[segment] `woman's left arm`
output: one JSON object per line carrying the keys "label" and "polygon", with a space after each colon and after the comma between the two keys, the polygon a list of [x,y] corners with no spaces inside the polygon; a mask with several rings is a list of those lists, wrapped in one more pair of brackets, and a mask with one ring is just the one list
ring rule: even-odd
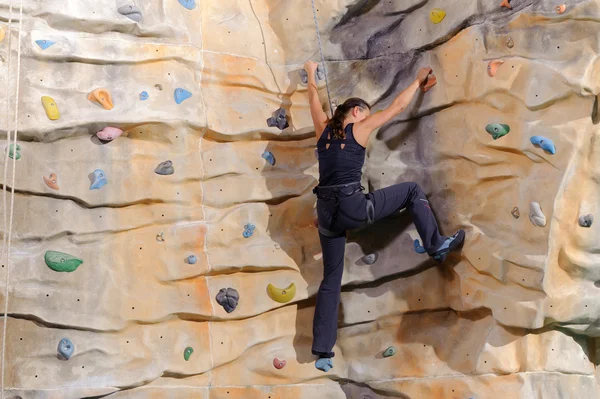
{"label": "woman's left arm", "polygon": [[323,110],[321,103],[320,103],[315,75],[318,64],[310,60],[306,62],[304,68],[308,75],[308,93],[311,116],[312,116],[313,122],[315,129],[315,134],[318,141],[325,128],[328,120],[327,116]]}

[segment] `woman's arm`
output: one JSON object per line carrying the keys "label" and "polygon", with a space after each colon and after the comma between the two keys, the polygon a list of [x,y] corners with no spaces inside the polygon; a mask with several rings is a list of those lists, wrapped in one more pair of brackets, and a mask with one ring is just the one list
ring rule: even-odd
{"label": "woman's arm", "polygon": [[304,67],[308,75],[308,95],[311,115],[315,129],[315,134],[318,140],[325,129],[328,119],[319,100],[317,85],[315,78],[315,72],[319,64],[309,60],[306,63]]}
{"label": "woman's arm", "polygon": [[419,71],[416,79],[403,91],[397,96],[389,107],[381,111],[371,115],[355,125],[354,128],[355,135],[357,135],[361,142],[367,143],[370,133],[382,126],[406,109],[411,102],[420,86],[426,82],[428,75],[433,71],[428,66],[427,68],[423,68]]}

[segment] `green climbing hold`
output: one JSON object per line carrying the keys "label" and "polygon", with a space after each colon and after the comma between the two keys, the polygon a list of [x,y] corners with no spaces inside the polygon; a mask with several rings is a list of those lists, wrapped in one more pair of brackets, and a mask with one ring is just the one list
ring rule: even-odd
{"label": "green climbing hold", "polygon": [[16,145],[16,149],[15,151],[15,146],[14,144],[10,144],[9,149],[9,157],[12,159],[14,159],[19,160],[21,157],[21,153],[20,155],[21,148],[19,144]]}
{"label": "green climbing hold", "polygon": [[393,346],[389,346],[385,351],[384,350],[383,357],[390,357],[395,355],[396,354],[396,350]]}
{"label": "green climbing hold", "polygon": [[47,251],[45,254],[44,259],[47,266],[51,269],[58,272],[72,272],[76,270],[84,261],[81,259],[65,253],[54,251]]}
{"label": "green climbing hold", "polygon": [[486,131],[492,136],[494,140],[498,139],[504,136],[510,132],[510,127],[506,124],[501,124],[496,123],[492,124],[488,124],[486,127]]}
{"label": "green climbing hold", "polygon": [[190,357],[194,351],[193,348],[189,347],[187,347],[184,352],[184,357],[185,361],[189,361]]}

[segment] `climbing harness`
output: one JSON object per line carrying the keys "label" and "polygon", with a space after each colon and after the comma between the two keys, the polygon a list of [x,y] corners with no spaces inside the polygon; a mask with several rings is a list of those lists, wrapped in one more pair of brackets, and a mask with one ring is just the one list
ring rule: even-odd
{"label": "climbing harness", "polygon": [[[340,208],[339,203],[339,197],[348,197],[358,192],[362,192],[365,188],[358,182],[354,182],[340,185],[324,186],[318,186],[313,189],[313,193],[317,195],[317,198],[325,201],[329,201],[333,200],[335,205],[335,210],[332,217],[331,225],[334,225],[339,212],[350,220],[360,223],[371,224],[374,222],[374,205],[369,195],[367,196],[366,205],[366,209],[367,219],[359,219],[349,215]],[[335,232],[325,228],[319,223],[318,229],[323,235],[334,238],[344,236],[345,231],[339,232]]]}
{"label": "climbing harness", "polygon": [[323,68],[323,72],[325,80],[329,103],[330,107],[330,111],[333,118],[333,109],[328,81],[327,72],[323,51],[320,33],[316,12],[316,9],[314,0],[311,0],[313,14],[316,30],[318,42],[320,52]]}
{"label": "climbing harness", "polygon": [[[0,260],[3,260],[6,253],[6,274],[4,300],[5,304],[3,315],[2,351],[1,360],[0,385],[1,399],[5,399],[5,388],[4,383],[5,369],[6,339],[7,323],[9,300],[9,290],[11,265],[10,258],[14,204],[14,197],[16,169],[16,163],[17,157],[13,156],[12,166],[11,195],[9,218],[9,223],[7,229],[6,184],[7,180],[8,160],[11,151],[5,151],[3,186],[3,204],[4,214],[3,223],[4,231],[2,248],[0,251]],[[23,0],[20,0],[19,25],[18,31],[17,64],[15,91],[15,98],[14,135],[11,144],[11,132],[9,120],[10,100],[10,96],[7,96],[6,115],[8,148],[16,148],[17,144],[17,129],[19,105],[19,81],[21,65],[21,41],[23,14]],[[13,9],[12,0],[9,1],[8,40],[7,87],[10,90],[11,85],[10,76],[12,68],[12,48],[11,44],[12,32],[12,11]]]}

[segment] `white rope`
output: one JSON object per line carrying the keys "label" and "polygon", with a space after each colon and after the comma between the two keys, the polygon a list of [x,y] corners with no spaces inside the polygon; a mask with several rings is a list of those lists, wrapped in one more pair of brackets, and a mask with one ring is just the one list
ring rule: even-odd
{"label": "white rope", "polygon": [[320,33],[316,12],[315,4],[314,0],[311,0],[313,14],[316,30],[318,42],[322,63],[323,67],[328,98],[330,109],[333,118],[333,109],[330,92],[328,82],[327,71],[322,45]]}
{"label": "white rope", "polygon": [[[4,258],[6,252],[6,270],[5,293],[4,297],[5,301],[5,308],[3,314],[2,352],[1,367],[2,368],[0,385],[1,391],[1,399],[5,399],[5,388],[4,383],[5,369],[6,338],[9,295],[10,272],[11,266],[10,257],[12,234],[12,228],[14,208],[14,196],[16,172],[16,163],[17,153],[16,149],[18,130],[19,100],[20,89],[19,85],[21,64],[21,39],[23,15],[23,0],[20,0],[19,24],[17,40],[18,40],[15,98],[14,135],[11,143],[11,132],[9,120],[10,100],[10,95],[7,96],[6,116],[7,128],[7,137],[8,147],[5,154],[3,186],[4,232],[2,249],[0,253],[0,260]],[[13,148],[11,190],[10,213],[8,228],[8,239],[6,236],[6,188],[8,161],[11,144]],[[12,49],[11,45],[12,31],[12,0],[9,3],[8,48],[9,56],[7,75],[7,91],[10,91],[12,63]]]}

